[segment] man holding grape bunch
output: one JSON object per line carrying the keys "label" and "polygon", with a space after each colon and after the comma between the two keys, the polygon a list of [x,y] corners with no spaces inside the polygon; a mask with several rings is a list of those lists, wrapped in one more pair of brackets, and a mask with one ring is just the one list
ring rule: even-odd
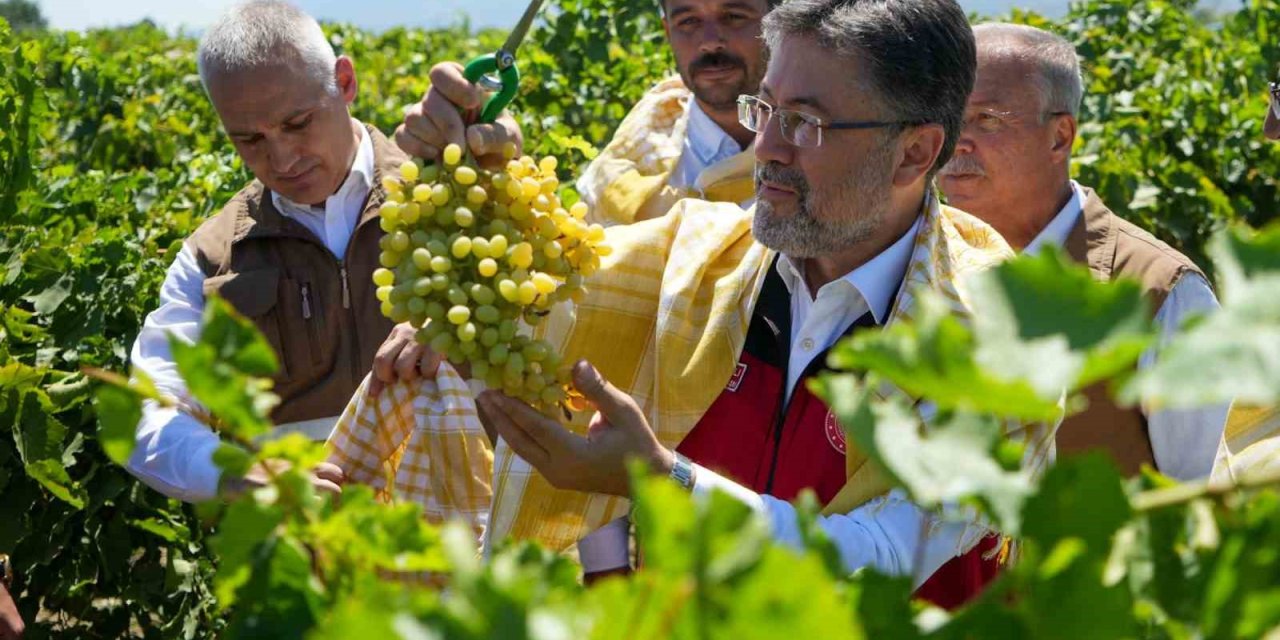
{"label": "man holding grape bunch", "polygon": [[[973,559],[974,575],[955,576],[928,595],[950,605],[970,598],[994,561],[977,546],[991,532],[973,517],[946,518],[921,510],[877,476],[804,382],[822,370],[827,349],[848,332],[911,318],[918,306],[913,291],[927,287],[954,301],[956,314],[970,314],[963,276],[1013,255],[994,230],[968,215],[940,205],[932,194],[933,177],[955,148],[975,71],[974,38],[962,9],[953,0],[791,0],[764,18],[764,36],[772,55],[760,91],[737,98],[741,125],[754,133],[756,205],[752,210],[686,199],[662,217],[611,230],[605,239],[614,251],[586,281],[587,297],[573,309],[556,305],[537,331],[568,362],[584,357],[572,369],[573,384],[597,410],[576,415],[569,426],[496,389],[483,392],[474,401],[486,428],[499,434],[490,539],[535,538],[558,549],[625,513],[629,484],[625,461],[636,458],[697,494],[724,490],[764,516],[780,541],[798,544],[801,536],[791,498],[810,488],[827,507],[818,523],[835,543],[848,570],[868,565],[924,583],[941,565],[958,556]],[[453,64],[436,67],[424,117],[445,118],[484,99]],[[1051,426],[1011,429],[1010,437],[1025,441],[1029,468],[1040,469],[1053,454]],[[441,146],[468,136],[459,124],[437,133]],[[424,382],[418,396],[436,393]]]}

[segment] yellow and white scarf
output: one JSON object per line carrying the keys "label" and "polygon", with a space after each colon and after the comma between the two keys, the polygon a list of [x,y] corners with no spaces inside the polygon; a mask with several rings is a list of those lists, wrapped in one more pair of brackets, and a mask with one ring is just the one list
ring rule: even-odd
{"label": "yellow and white scarf", "polygon": [[[614,385],[635,397],[662,444],[673,449],[690,432],[729,380],[744,344],[750,316],[774,253],[753,240],[750,232],[753,213],[732,205],[685,199],[664,217],[607,230],[614,252],[588,281],[590,294],[578,307],[558,306],[537,331],[563,353],[566,361],[587,357]],[[492,506],[485,538],[490,544],[509,537],[534,540],[554,549],[564,549],[609,520],[625,515],[630,505],[624,498],[556,489],[500,441],[493,458]],[[1014,255],[995,230],[973,217],[929,199],[902,287],[887,322],[908,321],[916,309],[916,292],[924,287],[940,293],[958,315],[967,316],[970,308],[964,278]],[[429,449],[439,438],[394,440],[380,449],[385,455],[376,462],[344,443],[377,441],[383,433],[432,433],[446,428],[438,412],[414,411],[407,403],[437,403],[439,390],[430,383],[398,384],[385,407],[372,403],[343,415],[331,439],[337,460],[363,459],[364,476],[394,477],[397,493],[411,499],[432,501],[434,517],[448,517],[448,497],[424,485],[429,475],[399,473],[400,459],[435,460],[445,455]],[[887,492],[890,484],[861,451],[851,445],[847,451],[847,484],[826,507],[826,513],[846,513]],[[1053,428],[1040,425],[1011,425],[1007,436],[1027,443],[1027,465],[1039,472],[1053,456]],[[484,435],[470,403],[457,402],[454,416],[465,421],[473,442]],[[473,485],[491,459],[476,450],[469,471],[455,471]],[[436,384],[457,388],[461,382],[447,366]],[[584,434],[589,415],[578,414],[568,427]],[[453,452],[443,464],[456,470],[463,461]],[[473,496],[485,488],[462,491],[454,486],[452,496]],[[463,503],[456,514],[468,518],[474,503]]]}
{"label": "yellow and white scarf", "polygon": [[589,220],[607,226],[630,224],[664,215],[681,199],[692,197],[718,202],[742,203],[754,197],[754,155],[750,149],[708,167],[690,188],[678,188],[670,185],[671,175],[680,162],[688,129],[690,102],[693,96],[678,76],[661,81],[643,97],[621,123],[610,143],[588,166],[577,183],[579,191],[593,205]]}

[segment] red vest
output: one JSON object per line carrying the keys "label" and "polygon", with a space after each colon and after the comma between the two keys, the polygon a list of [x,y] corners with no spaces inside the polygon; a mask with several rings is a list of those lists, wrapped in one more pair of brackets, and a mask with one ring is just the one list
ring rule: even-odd
{"label": "red vest", "polygon": [[[770,268],[753,316],[736,371],[719,397],[677,449],[694,461],[759,493],[791,501],[804,489],[812,489],[823,505],[831,500],[846,483],[846,435],[827,406],[809,391],[804,381],[826,369],[826,352],[813,359],[794,389],[789,403],[784,402],[791,335],[790,295],[775,268]],[[916,595],[943,607],[954,608],[975,596],[998,573],[996,561],[982,559],[997,543],[998,537],[984,539],[973,551],[951,560],[922,585]],[[847,333],[876,326],[869,312],[849,326]]]}

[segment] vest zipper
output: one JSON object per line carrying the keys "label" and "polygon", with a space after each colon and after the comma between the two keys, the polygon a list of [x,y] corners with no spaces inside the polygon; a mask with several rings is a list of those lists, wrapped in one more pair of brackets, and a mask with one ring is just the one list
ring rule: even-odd
{"label": "vest zipper", "polygon": [[[350,352],[351,374],[354,383],[358,385],[366,372],[360,370],[359,366],[360,358],[359,331],[358,326],[359,322],[355,312],[351,306],[348,272],[345,265],[345,259],[339,259],[337,263],[342,289],[343,309],[347,311],[347,316],[349,324],[348,338],[350,342]],[[358,224],[356,229],[353,233],[347,248],[348,255],[357,242],[357,236],[360,228]]]}
{"label": "vest zipper", "polygon": [[787,387],[789,363],[789,337],[784,337],[776,324],[769,317],[762,316],[777,341],[779,352],[782,356],[782,366],[781,387],[779,395],[780,399],[775,412],[773,428],[773,444],[769,472],[766,485],[763,494],[772,495],[776,471],[779,457],[782,434],[789,404],[789,398],[787,394]]}
{"label": "vest zipper", "polygon": [[309,283],[305,283],[301,285],[302,306],[302,315],[305,320],[310,320],[312,317],[312,309],[310,301],[310,290]]}
{"label": "vest zipper", "polygon": [[340,276],[342,288],[343,309],[350,309],[350,295],[347,271],[343,262],[339,262]]}

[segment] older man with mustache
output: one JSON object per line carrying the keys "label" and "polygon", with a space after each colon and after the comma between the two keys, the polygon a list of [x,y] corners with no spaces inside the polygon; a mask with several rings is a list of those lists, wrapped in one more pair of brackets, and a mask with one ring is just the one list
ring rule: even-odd
{"label": "older man with mustache", "polygon": [[[1070,157],[1077,130],[1076,118],[1082,97],[1082,83],[1075,48],[1063,38],[1037,28],[1010,24],[981,24],[974,28],[978,54],[977,80],[967,106],[964,129],[953,157],[941,172],[939,183],[949,202],[994,226],[1016,250],[1033,253],[1049,246],[1062,247],[1073,260],[1088,265],[1096,278],[1103,280],[1126,278],[1139,281],[1156,311],[1155,320],[1161,331],[1161,345],[1170,340],[1185,318],[1215,310],[1219,305],[1202,271],[1185,256],[1110,211],[1094,191],[1070,179]],[[1089,408],[1065,421],[1056,436],[1060,454],[1095,449],[1109,452],[1125,473],[1136,473],[1142,464],[1151,464],[1167,475],[1186,481],[1210,474],[1228,407],[1214,406],[1188,412],[1117,407],[1101,385],[1088,390]],[[1160,344],[1142,356],[1140,366],[1149,366],[1159,355]]]}

